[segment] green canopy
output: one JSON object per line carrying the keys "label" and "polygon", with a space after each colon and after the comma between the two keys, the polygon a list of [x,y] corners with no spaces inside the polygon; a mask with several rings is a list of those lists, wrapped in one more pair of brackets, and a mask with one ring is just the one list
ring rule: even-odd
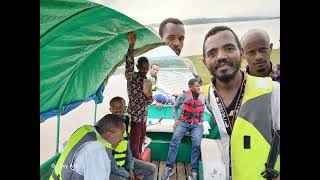
{"label": "green canopy", "polygon": [[95,3],[83,0],[41,0],[40,3],[40,113],[58,109],[61,112],[63,107],[72,103],[84,100],[95,94],[97,90],[104,80],[110,76],[117,66],[124,62],[124,57],[128,49],[127,33],[131,31],[135,31],[137,40],[135,46],[137,55],[156,47],[162,44],[159,37],[150,30],[132,19],[114,10]]}

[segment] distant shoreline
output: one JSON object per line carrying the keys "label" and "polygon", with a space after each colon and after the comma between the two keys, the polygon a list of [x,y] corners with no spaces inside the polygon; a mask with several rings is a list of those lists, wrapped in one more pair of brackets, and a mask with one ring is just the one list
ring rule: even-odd
{"label": "distant shoreline", "polygon": [[[181,21],[185,24],[183,25],[191,25],[208,24],[214,23],[231,22],[250,21],[265,20],[280,19],[280,17],[236,17],[234,18],[203,18],[189,19],[183,20]],[[146,26],[158,27],[161,25],[159,24],[155,24],[155,23],[153,24],[149,24]]]}

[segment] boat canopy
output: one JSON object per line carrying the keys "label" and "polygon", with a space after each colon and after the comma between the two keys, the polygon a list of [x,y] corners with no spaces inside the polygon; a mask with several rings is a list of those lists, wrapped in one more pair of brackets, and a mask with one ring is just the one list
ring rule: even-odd
{"label": "boat canopy", "polygon": [[136,35],[135,54],[136,56],[163,44],[158,35],[154,33],[151,29],[142,25],[129,17],[108,7],[85,0],[41,0],[40,3],[40,122],[59,114],[62,115],[70,111],[86,101],[94,99],[96,103],[102,102],[102,93],[104,88],[104,84],[119,65],[124,62],[124,57],[127,51],[128,46],[127,35],[129,31],[134,31]]}

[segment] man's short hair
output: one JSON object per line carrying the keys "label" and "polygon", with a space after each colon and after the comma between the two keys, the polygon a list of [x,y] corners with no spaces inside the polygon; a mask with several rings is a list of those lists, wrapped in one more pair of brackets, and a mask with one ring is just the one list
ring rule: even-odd
{"label": "man's short hair", "polygon": [[176,18],[168,18],[164,20],[163,20],[160,25],[159,28],[159,34],[162,39],[163,37],[163,31],[167,23],[172,23],[178,25],[184,25],[183,22]]}
{"label": "man's short hair", "polygon": [[117,102],[121,102],[125,103],[125,101],[122,97],[118,96],[115,96],[117,97],[113,97],[110,101],[110,105],[109,103],[110,107],[112,103]]}
{"label": "man's short hair", "polygon": [[138,63],[137,66],[140,66],[145,63],[149,63],[147,58],[143,56],[138,59]]}
{"label": "man's short hair", "polygon": [[201,86],[202,84],[202,79],[199,75],[193,74],[195,78],[198,82]]}
{"label": "man's short hair", "polygon": [[241,44],[238,37],[237,36],[234,31],[230,28],[226,26],[217,26],[213,27],[206,35],[203,43],[203,56],[205,59],[205,43],[207,39],[208,38],[213,35],[217,34],[217,33],[222,31],[226,31],[226,30],[231,32],[234,35],[238,48],[241,49]]}
{"label": "man's short hair", "polygon": [[123,123],[122,117],[116,116],[118,115],[111,114],[107,114],[94,125],[94,126],[99,134],[102,134],[108,132],[114,132],[114,129],[121,126]]}
{"label": "man's short hair", "polygon": [[198,82],[200,84],[198,80],[194,78],[192,79],[190,79],[188,83],[189,86],[191,86],[195,84],[195,82]]}

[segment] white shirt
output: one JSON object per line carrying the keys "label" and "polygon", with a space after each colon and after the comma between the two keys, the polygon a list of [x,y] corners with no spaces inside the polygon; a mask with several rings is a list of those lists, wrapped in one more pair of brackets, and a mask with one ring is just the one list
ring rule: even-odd
{"label": "white shirt", "polygon": [[92,141],[85,143],[75,156],[74,167],[75,172],[79,174],[84,176],[84,180],[109,180],[110,173],[111,169],[110,164],[110,160],[105,148],[102,144],[97,141]]}

